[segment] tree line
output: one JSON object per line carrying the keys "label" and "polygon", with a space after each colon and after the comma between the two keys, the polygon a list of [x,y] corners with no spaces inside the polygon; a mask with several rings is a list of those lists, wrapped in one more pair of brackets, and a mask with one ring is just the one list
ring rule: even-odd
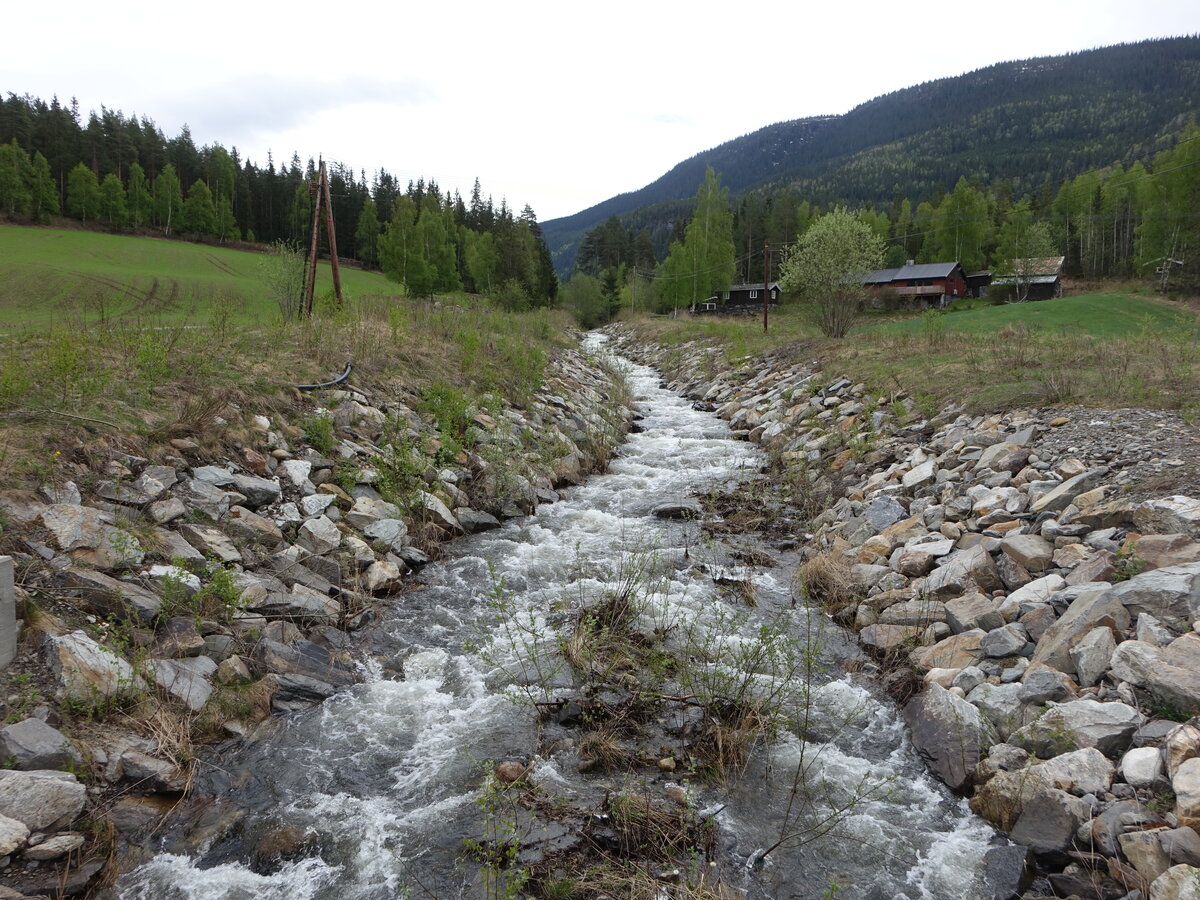
{"label": "tree line", "polygon": [[[951,189],[941,188],[918,202],[900,195],[886,208],[862,206],[852,212],[883,243],[881,266],[898,267],[911,259],[918,263],[959,261],[966,271],[1004,270],[1014,258],[1063,256],[1066,275],[1090,279],[1143,277],[1164,285],[1173,293],[1200,291],[1200,128],[1191,123],[1176,133],[1173,144],[1147,161],[1099,167],[1019,196],[1010,181],[983,184],[979,178],[959,177]],[[731,202],[711,166],[695,198],[672,220],[665,242],[636,215],[612,218],[588,231],[581,241],[575,273],[564,289],[568,297],[586,297],[591,318],[648,297],[659,311],[674,310],[711,297],[734,283],[761,283],[764,270],[764,242],[768,244],[768,280],[776,280],[789,253],[817,221],[848,203],[819,204],[802,197],[795,188],[756,191]]]}
{"label": "tree line", "polygon": [[[58,215],[112,231],[158,231],[164,235],[216,242],[288,243],[305,246],[310,233],[316,162],[302,163],[298,153],[277,166],[271,154],[263,167],[216,143],[197,148],[187,125],[169,140],[153,120],[104,107],[83,118],[74,99],[69,105],[11,93],[0,101],[0,215],[14,221],[49,223]],[[558,287],[540,226],[531,207],[514,214],[503,198],[498,207],[476,181],[468,200],[421,179],[404,185],[383,167],[371,177],[340,162],[326,163],[340,254],[381,270],[415,296],[464,289],[493,294],[509,308],[553,303]]]}

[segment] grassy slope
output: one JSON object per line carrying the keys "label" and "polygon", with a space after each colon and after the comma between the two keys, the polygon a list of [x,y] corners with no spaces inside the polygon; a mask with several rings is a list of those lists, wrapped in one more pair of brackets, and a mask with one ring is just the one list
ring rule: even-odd
{"label": "grassy slope", "polygon": [[[950,312],[932,319],[946,329],[979,336],[1021,324],[1028,328],[1067,334],[1085,334],[1104,339],[1133,337],[1143,331],[1170,330],[1186,327],[1194,322],[1195,316],[1186,309],[1151,298],[1119,293],[1096,293],[1037,302],[992,306]],[[877,327],[878,332],[890,334],[916,334],[929,328],[931,319],[917,317],[885,324]]]}
{"label": "grassy slope", "polygon": [[1068,402],[1098,405],[1133,405],[1182,409],[1200,415],[1200,320],[1190,308],[1149,297],[1115,291],[998,307],[985,306],[941,315],[871,316],[849,337],[838,342],[820,337],[797,308],[785,309],[773,315],[770,333],[763,335],[761,319],[638,319],[634,324],[642,333],[669,344],[701,339],[722,346],[730,360],[782,348],[803,360],[819,359],[828,372],[848,375],[887,395],[904,391],[925,399],[930,407],[947,402],[966,402],[978,410]]}
{"label": "grassy slope", "polygon": [[[278,313],[258,276],[260,256],[256,253],[191,243],[72,230],[8,226],[0,227],[0,326],[46,328],[58,324],[153,317],[168,322],[206,322],[214,296],[229,299],[234,319],[242,323],[268,322]],[[397,286],[378,273],[342,268],[343,289],[346,297],[397,293]],[[329,263],[319,265],[317,294],[332,287]]]}
{"label": "grassy slope", "polygon": [[[204,442],[221,430],[211,427],[228,403],[277,414],[284,420],[303,418],[308,401],[288,386],[332,378],[349,359],[354,363],[353,383],[422,406],[493,408],[500,398],[521,405],[538,388],[545,363],[557,348],[573,343],[567,314],[544,309],[518,314],[501,312],[480,298],[454,294],[436,304],[397,296],[397,286],[376,274],[343,269],[347,301],[343,311],[318,308],[313,320],[284,322],[256,277],[259,254],[169,241],[64,230],[0,227],[0,489],[74,477],[71,465],[88,466],[100,444],[152,457],[170,437],[190,437]],[[79,327],[99,323],[104,305],[104,327]]]}

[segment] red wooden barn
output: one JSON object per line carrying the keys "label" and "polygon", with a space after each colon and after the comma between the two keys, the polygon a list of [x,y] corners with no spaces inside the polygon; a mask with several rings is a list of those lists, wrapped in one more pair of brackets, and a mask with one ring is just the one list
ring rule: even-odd
{"label": "red wooden barn", "polygon": [[864,286],[876,297],[886,291],[894,292],[899,304],[911,308],[941,308],[959,298],[967,296],[967,285],[965,273],[959,262],[916,264],[910,259],[903,267],[879,270],[870,273],[864,280]]}

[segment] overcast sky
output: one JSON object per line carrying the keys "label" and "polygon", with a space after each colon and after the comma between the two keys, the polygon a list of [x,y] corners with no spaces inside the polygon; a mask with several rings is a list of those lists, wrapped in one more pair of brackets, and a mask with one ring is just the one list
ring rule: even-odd
{"label": "overcast sky", "polygon": [[0,91],[77,100],[84,113],[101,105],[151,117],[170,138],[187,122],[198,145],[218,142],[265,166],[268,149],[277,161],[321,155],[370,172],[382,166],[404,181],[422,176],[467,196],[476,175],[486,192],[518,209],[531,204],[541,221],[569,215],[618,193],[638,189],[689,156],[773,122],[844,111],[879,94],[1006,60],[1057,54],[1125,41],[1200,32],[1198,0],[1069,0],[1008,0],[1004,3],[763,0],[757,3],[665,2],[476,2],[309,3],[305,2],[108,3],[65,1],[52,4],[6,4]]}

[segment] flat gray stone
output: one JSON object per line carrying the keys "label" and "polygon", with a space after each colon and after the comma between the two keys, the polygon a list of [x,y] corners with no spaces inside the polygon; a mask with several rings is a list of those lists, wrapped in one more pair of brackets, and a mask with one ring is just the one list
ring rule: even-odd
{"label": "flat gray stone", "polygon": [[1036,721],[1013,733],[1010,742],[1022,747],[1041,758],[1049,758],[1072,750],[1093,747],[1108,757],[1115,757],[1123,753],[1130,745],[1134,733],[1146,718],[1134,708],[1119,702],[1101,702],[1088,698],[1068,702],[1050,709]]}
{"label": "flat gray stone", "polygon": [[0,769],[0,815],[19,821],[32,831],[53,831],[69,826],[82,812],[86,799],[86,788],[74,775],[66,772],[43,770],[23,772]]}
{"label": "flat gray stone", "polygon": [[56,729],[36,718],[28,718],[0,729],[0,764],[10,765],[18,770],[38,770],[61,769],[74,762],[79,762],[80,758],[69,738]]}
{"label": "flat gray stone", "polygon": [[151,661],[157,684],[169,694],[195,712],[200,711],[207,702],[212,693],[211,676],[217,671],[217,664],[208,656],[198,656],[184,659],[160,659]]}

